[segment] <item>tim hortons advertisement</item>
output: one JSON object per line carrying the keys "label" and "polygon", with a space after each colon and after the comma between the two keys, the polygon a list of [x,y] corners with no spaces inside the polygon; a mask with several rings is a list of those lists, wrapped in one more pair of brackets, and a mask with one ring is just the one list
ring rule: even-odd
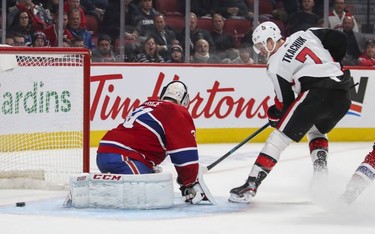
{"label": "tim hortons advertisement", "polygon": [[[175,66],[167,64],[158,65],[131,64],[111,65],[93,64],[91,71],[91,120],[92,142],[96,143],[107,130],[113,128],[123,121],[129,112],[146,100],[151,99],[157,99],[163,87],[172,80],[181,80],[188,86],[191,101],[189,110],[196,124],[198,142],[236,142],[240,141],[267,122],[266,110],[274,101],[273,87],[265,72],[265,67],[232,66],[228,65],[207,67],[188,65]],[[353,137],[350,131],[362,131],[374,139],[375,92],[375,70],[360,70],[352,69],[352,76],[357,84],[352,91],[353,102],[350,110],[337,127],[345,133],[340,132],[336,138],[349,140]],[[367,140],[361,136],[358,140]]]}

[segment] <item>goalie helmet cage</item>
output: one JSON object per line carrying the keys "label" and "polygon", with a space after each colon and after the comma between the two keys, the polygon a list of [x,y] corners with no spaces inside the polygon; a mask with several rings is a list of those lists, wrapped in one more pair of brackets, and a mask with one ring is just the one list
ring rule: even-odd
{"label": "goalie helmet cage", "polygon": [[89,141],[90,123],[89,113],[90,107],[90,54],[88,50],[83,48],[48,48],[8,47],[0,46],[0,188],[17,188],[58,189],[67,188],[69,184],[69,179],[72,175],[90,171],[89,161],[90,153],[90,145]]}

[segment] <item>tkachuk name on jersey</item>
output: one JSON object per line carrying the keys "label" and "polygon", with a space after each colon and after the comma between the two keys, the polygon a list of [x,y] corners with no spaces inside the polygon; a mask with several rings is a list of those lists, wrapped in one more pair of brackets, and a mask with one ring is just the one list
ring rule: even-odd
{"label": "tkachuk name on jersey", "polygon": [[283,57],[282,61],[286,61],[286,62],[290,63],[293,58],[295,54],[303,45],[307,40],[301,37],[298,37],[291,45]]}

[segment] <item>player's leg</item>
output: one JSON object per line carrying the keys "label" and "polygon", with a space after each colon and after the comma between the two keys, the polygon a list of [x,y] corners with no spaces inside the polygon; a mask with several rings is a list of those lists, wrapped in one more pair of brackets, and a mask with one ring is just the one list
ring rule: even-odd
{"label": "player's leg", "polygon": [[328,153],[328,144],[329,146],[328,139],[326,135],[327,134],[323,134],[314,126],[308,131],[307,136],[309,142],[309,146],[311,159],[313,163],[313,168],[314,174],[319,174],[323,173],[324,174],[328,173],[327,163]]}
{"label": "player's leg", "polygon": [[254,197],[259,186],[276,164],[279,159],[281,154],[293,140],[299,142],[312,126],[315,121],[315,116],[312,108],[315,108],[313,99],[309,97],[309,92],[303,92],[300,96],[289,108],[287,112],[280,121],[276,130],[271,133],[251,170],[247,181],[241,186],[234,188],[230,191],[230,196],[229,201],[247,203],[251,202],[251,198]]}
{"label": "player's leg", "polygon": [[316,90],[314,96],[318,95],[322,98],[320,104],[319,113],[316,117],[316,121],[314,127],[311,128],[307,135],[308,136],[311,159],[312,159],[314,170],[314,174],[328,173],[327,165],[328,149],[328,139],[326,134],[332,130],[337,124],[345,115],[349,109],[351,101],[347,92],[343,90]]}
{"label": "player's leg", "polygon": [[285,135],[277,129],[272,132],[261,151],[256,160],[245,183],[241,186],[231,189],[229,201],[233,202],[246,203],[251,202],[251,198],[255,196],[258,188],[262,182],[270,172],[276,164],[279,159],[281,154],[288,146],[292,141],[292,140]]}
{"label": "player's leg", "polygon": [[375,143],[373,146],[373,150],[366,156],[363,162],[359,165],[348,184],[346,190],[342,196],[342,200],[347,203],[351,203],[355,201],[362,192],[374,181],[375,177]]}
{"label": "player's leg", "polygon": [[123,155],[115,153],[98,153],[97,156],[97,165],[99,169],[102,173],[123,174],[144,174],[153,173],[154,171],[153,169],[147,166],[141,162],[136,160],[134,160]]}

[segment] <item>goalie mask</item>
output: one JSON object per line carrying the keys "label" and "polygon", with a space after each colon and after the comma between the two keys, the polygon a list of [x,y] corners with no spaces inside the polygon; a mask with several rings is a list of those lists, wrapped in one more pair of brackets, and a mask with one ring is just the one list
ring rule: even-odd
{"label": "goalie mask", "polygon": [[[254,45],[253,47],[255,52],[258,54],[260,53],[262,48],[264,48],[268,53],[269,54],[275,50],[276,44],[277,41],[282,38],[281,32],[277,25],[273,22],[267,21],[268,22],[264,22],[257,26],[253,33],[252,40]],[[267,41],[269,38],[274,41],[274,46],[272,50],[269,51],[267,47]]]}
{"label": "goalie mask", "polygon": [[178,104],[183,106],[187,108],[190,102],[188,91],[186,86],[183,82],[179,81],[172,81],[162,89],[162,91],[160,95],[160,99],[163,100],[171,99],[175,101]]}

